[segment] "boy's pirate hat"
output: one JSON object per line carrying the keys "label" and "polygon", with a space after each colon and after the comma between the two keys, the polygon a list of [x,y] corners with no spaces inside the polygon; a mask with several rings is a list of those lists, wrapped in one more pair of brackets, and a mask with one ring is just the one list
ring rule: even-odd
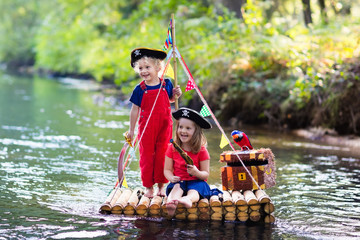
{"label": "boy's pirate hat", "polygon": [[178,120],[181,118],[185,118],[189,119],[193,121],[201,127],[201,128],[208,129],[212,127],[208,120],[207,120],[197,112],[191,109],[183,107],[172,113],[173,117],[177,120]]}
{"label": "boy's pirate hat", "polygon": [[163,60],[166,58],[167,54],[166,52],[161,50],[148,48],[140,47],[142,48],[135,48],[131,53],[131,66],[133,67],[135,66],[135,62],[142,58],[146,56],[158,59]]}

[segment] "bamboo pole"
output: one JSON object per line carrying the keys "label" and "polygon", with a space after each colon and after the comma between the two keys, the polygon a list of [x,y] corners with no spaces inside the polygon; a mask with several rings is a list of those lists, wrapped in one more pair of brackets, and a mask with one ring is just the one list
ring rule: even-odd
{"label": "bamboo pole", "polygon": [[274,218],[273,214],[268,214],[270,215],[266,215],[264,219],[264,222],[267,223],[274,223],[275,221],[275,216]]}
{"label": "bamboo pole", "polygon": [[[175,88],[178,84],[177,77],[177,65],[175,49],[176,45],[175,34],[175,23],[174,14],[171,15],[172,22],[171,29],[172,29],[171,34],[173,50],[173,61],[174,69],[173,67],[174,73],[174,86]],[[178,99],[175,95],[175,109],[176,111],[179,107],[178,103]]]}
{"label": "bamboo pole", "polygon": [[265,213],[270,214],[275,211],[274,204],[271,202],[264,204],[264,209]]}
{"label": "bamboo pole", "polygon": [[251,205],[258,204],[258,201],[254,193],[250,190],[247,190],[243,192],[244,196],[244,197],[248,205]]}
{"label": "bamboo pole", "polygon": [[135,188],[130,197],[127,203],[127,204],[123,210],[125,215],[134,215],[136,206],[138,205],[139,201],[139,197],[140,197],[142,193],[142,189],[139,187],[137,188]]}
{"label": "bamboo pole", "polygon": [[261,215],[259,211],[256,210],[252,211],[250,209],[249,216],[250,220],[254,222],[256,222],[260,220],[261,219]]}
{"label": "bamboo pole", "polygon": [[120,196],[122,192],[121,189],[116,187],[117,188],[114,188],[108,196],[103,204],[102,206],[101,204],[100,210],[103,211],[110,212],[113,207],[115,204],[117,200]]}
{"label": "bamboo pole", "polygon": [[238,220],[244,222],[248,220],[249,219],[249,215],[247,211],[246,212],[242,211],[239,211],[237,214]]}
{"label": "bamboo pole", "polygon": [[[274,210],[274,204],[271,202],[260,203],[262,199],[270,199],[262,190],[254,191],[246,190],[243,194],[239,191],[224,191],[220,201],[217,195],[211,196],[210,201],[207,199],[202,199],[197,202],[192,204],[192,207],[187,208],[182,204],[179,203],[176,209],[174,218],[180,220],[196,221],[197,220],[212,220],[219,221],[223,220],[232,221],[238,220],[243,222],[250,221],[255,222],[262,221],[266,223],[271,223],[275,222],[275,218],[273,214]],[[133,191],[127,189],[123,189],[121,195],[119,190],[115,191],[115,189],[111,192],[102,206],[106,206],[106,209],[111,209],[111,213],[116,214],[132,215],[158,217],[164,217],[169,218],[167,214],[166,204],[167,198],[156,196],[150,200],[150,199],[144,196],[140,188],[137,188]],[[113,205],[113,208],[108,207]]]}
{"label": "bamboo pole", "polygon": [[200,213],[209,213],[209,200],[206,198],[201,199],[198,203],[198,206]]}
{"label": "bamboo pole", "polygon": [[150,199],[147,197],[143,195],[140,200],[137,206],[136,207],[136,213],[139,215],[145,215],[145,214],[147,211],[150,205]]}
{"label": "bamboo pole", "polygon": [[158,215],[160,214],[161,206],[163,200],[162,197],[158,196],[154,196],[151,201],[150,204],[149,211],[151,216],[152,215]]}
{"label": "bamboo pole", "polygon": [[257,198],[259,203],[264,204],[262,203],[267,203],[271,201],[270,197],[264,192],[266,191],[260,190],[256,190],[255,193],[256,198]]}
{"label": "bamboo pole", "polygon": [[131,195],[132,191],[129,189],[125,189],[122,193],[120,197],[118,198],[111,211],[113,213],[121,213],[125,207]]}

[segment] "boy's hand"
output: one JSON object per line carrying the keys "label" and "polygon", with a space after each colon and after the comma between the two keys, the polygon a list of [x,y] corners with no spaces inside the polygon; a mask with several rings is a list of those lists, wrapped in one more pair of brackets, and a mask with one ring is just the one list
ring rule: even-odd
{"label": "boy's hand", "polygon": [[134,135],[134,131],[129,131],[128,130],[127,135],[126,137],[130,139],[132,143]]}
{"label": "boy's hand", "polygon": [[181,89],[179,85],[178,85],[174,88],[173,89],[173,95],[177,97],[178,99],[182,94],[182,93]]}

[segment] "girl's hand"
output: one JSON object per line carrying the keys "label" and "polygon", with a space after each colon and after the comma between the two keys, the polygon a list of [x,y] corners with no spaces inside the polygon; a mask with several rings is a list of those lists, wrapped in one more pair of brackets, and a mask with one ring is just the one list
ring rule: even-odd
{"label": "girl's hand", "polygon": [[174,88],[173,89],[173,95],[177,97],[178,99],[182,94],[182,93],[181,89],[179,85],[178,85]]}
{"label": "girl's hand", "polygon": [[187,165],[187,173],[188,171],[189,175],[194,176],[196,176],[199,171],[197,167],[194,165]]}
{"label": "girl's hand", "polygon": [[178,176],[173,176],[168,180],[172,183],[176,183],[180,181],[180,177]]}

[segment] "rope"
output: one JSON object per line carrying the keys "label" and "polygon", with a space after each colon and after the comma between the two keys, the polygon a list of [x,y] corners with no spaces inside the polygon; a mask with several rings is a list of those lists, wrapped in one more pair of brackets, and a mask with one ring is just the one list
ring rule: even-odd
{"label": "rope", "polygon": [[[208,105],[205,99],[194,80],[194,79],[182,56],[181,55],[176,46],[175,47],[175,53],[177,56],[181,61],[180,62],[187,75],[187,77],[188,75],[190,82],[191,80],[195,87],[195,89],[204,105],[206,106],[215,122],[217,126],[226,140],[229,144],[233,151],[236,151],[233,145],[228,138],[225,133],[211,109]],[[251,178],[258,188],[259,189],[261,189],[257,182],[254,178],[241,159],[239,155],[235,155],[239,158],[238,159],[245,169]]]}

